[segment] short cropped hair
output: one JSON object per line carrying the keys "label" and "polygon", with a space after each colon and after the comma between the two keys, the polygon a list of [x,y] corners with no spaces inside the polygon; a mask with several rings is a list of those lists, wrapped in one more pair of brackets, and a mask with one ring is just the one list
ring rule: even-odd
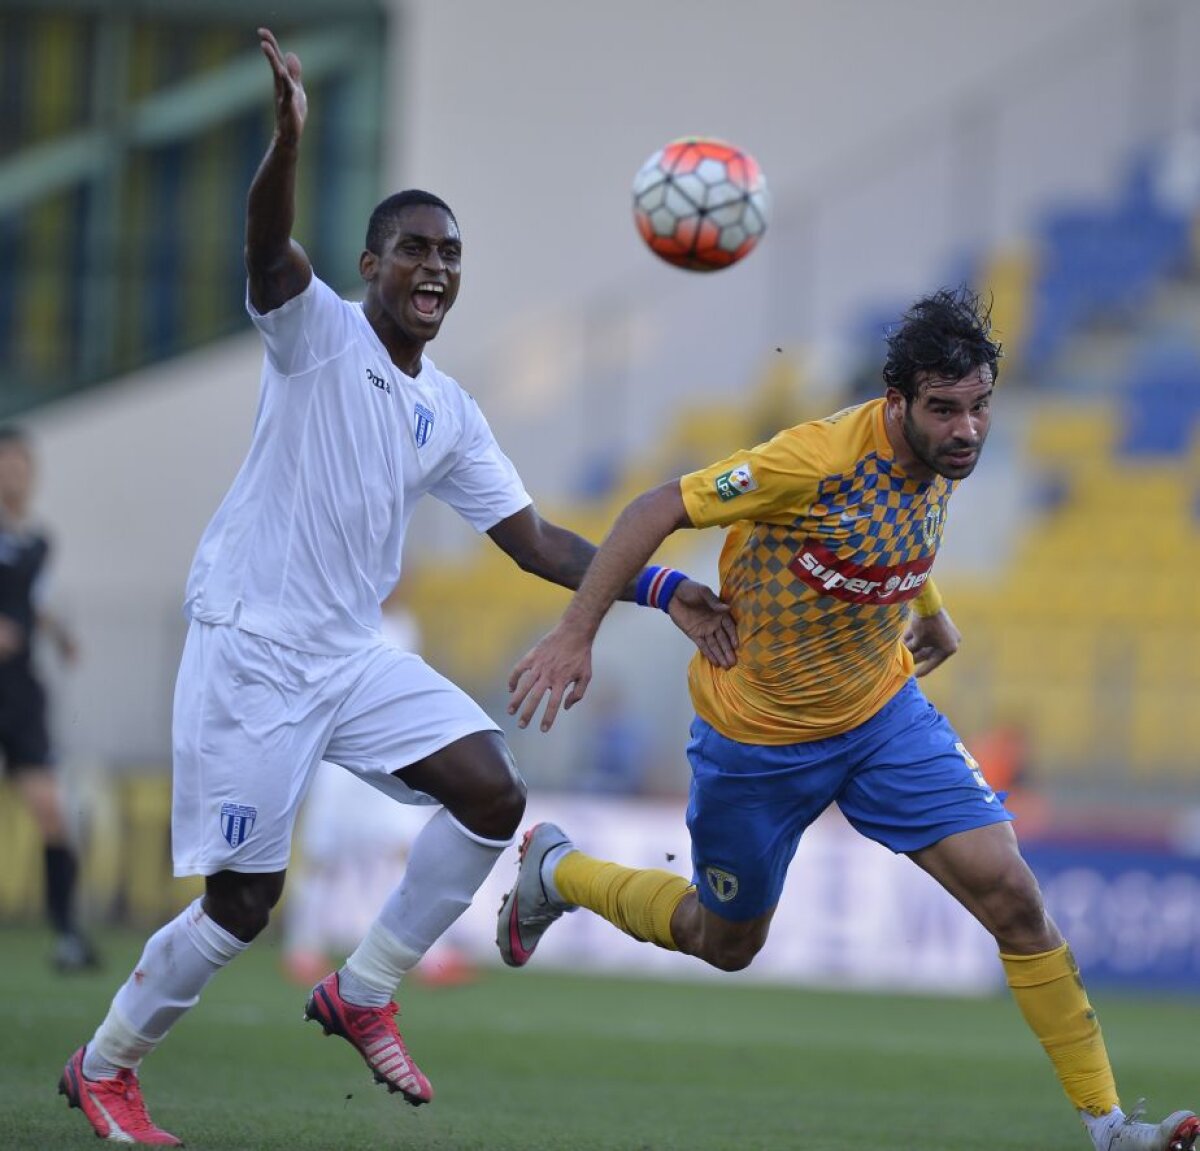
{"label": "short cropped hair", "polygon": [[915,302],[905,314],[900,324],[886,335],[887,356],[882,375],[885,384],[898,390],[910,401],[916,398],[921,377],[949,381],[959,380],[980,366],[988,365],[994,382],[998,374],[998,362],[1002,355],[1001,345],[991,338],[990,307],[984,305],[979,295],[964,285],[954,290],[942,289]]}
{"label": "short cropped hair", "polygon": [[367,229],[365,245],[367,250],[380,255],[388,238],[396,229],[398,216],[405,210],[416,205],[427,205],[443,209],[457,225],[457,221],[451,208],[438,196],[420,189],[408,189],[390,195],[376,206],[371,215]]}
{"label": "short cropped hair", "polygon": [[29,437],[23,428],[12,424],[0,425],[0,447],[11,445],[28,448],[29,444]]}

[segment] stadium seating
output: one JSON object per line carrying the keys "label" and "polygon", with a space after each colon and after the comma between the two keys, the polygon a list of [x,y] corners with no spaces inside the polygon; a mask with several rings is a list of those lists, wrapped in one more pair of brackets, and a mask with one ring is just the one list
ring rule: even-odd
{"label": "stadium seating", "polygon": [[1077,328],[1088,323],[1130,319],[1146,305],[1163,277],[1184,267],[1189,256],[1190,222],[1186,215],[1162,203],[1153,188],[1153,156],[1142,156],[1132,165],[1115,206],[1073,205],[1047,212],[1034,237],[1039,257],[1030,303],[1030,329],[1021,349],[1026,368],[1040,369],[1050,362]]}
{"label": "stadium seating", "polygon": [[[948,581],[944,588],[959,626],[972,638],[960,654],[965,662],[985,665],[989,688],[984,700],[967,698],[970,677],[946,675],[929,684],[935,699],[955,716],[967,713],[982,730],[998,716],[1021,716],[1032,732],[1038,760],[1047,774],[1118,777],[1127,772],[1166,783],[1192,773],[1199,726],[1191,720],[1190,702],[1200,690],[1200,614],[1193,591],[1195,566],[1200,557],[1200,528],[1195,513],[1194,430],[1168,444],[1183,422],[1177,408],[1159,409],[1153,435],[1128,418],[1129,405],[1146,402],[1131,392],[1108,401],[1062,409],[1047,406],[1036,413],[1022,448],[1021,466],[1056,475],[1056,499],[1032,515],[1007,568],[985,592]],[[1191,387],[1200,395],[1200,378]]]}

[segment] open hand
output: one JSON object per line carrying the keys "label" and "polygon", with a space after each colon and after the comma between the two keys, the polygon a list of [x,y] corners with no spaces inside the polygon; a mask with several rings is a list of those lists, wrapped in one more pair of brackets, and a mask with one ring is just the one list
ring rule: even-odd
{"label": "open hand", "polygon": [[283,142],[293,144],[298,141],[302,133],[307,113],[307,99],[301,80],[301,63],[294,53],[283,53],[273,33],[265,27],[258,29],[260,46],[274,73],[276,135]]}
{"label": "open hand", "polygon": [[547,701],[540,728],[543,733],[550,730],[561,707],[567,711],[582,699],[591,678],[591,637],[583,633],[566,629],[560,624],[535,645],[514,667],[508,682],[510,694],[508,713],[513,716],[520,709],[518,726],[525,729],[535,716],[543,700]]}
{"label": "open hand", "polygon": [[738,639],[736,623],[731,615],[729,606],[704,584],[688,579],[679,584],[668,606],[669,615],[678,628],[693,641],[703,656],[716,666],[729,668],[735,665]]}
{"label": "open hand", "polygon": [[915,675],[920,678],[938,667],[957,651],[961,643],[961,634],[944,608],[933,616],[922,617],[914,613],[910,616],[909,626],[902,640],[913,655],[915,663]]}

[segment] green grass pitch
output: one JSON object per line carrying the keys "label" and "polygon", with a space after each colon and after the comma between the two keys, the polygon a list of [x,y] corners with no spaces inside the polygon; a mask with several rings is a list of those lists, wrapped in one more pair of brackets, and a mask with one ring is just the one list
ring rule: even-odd
{"label": "green grass pitch", "polygon": [[[142,1069],[151,1114],[195,1151],[855,1151],[1086,1151],[1089,1145],[1043,1057],[1006,995],[984,1000],[889,997],[764,987],[734,975],[712,982],[675,983],[583,978],[537,971],[489,971],[476,983],[452,989],[410,985],[402,996],[401,1030],[438,1093],[432,1105],[415,1110],[371,1083],[367,1069],[347,1044],[300,1020],[305,993],[280,977],[276,947],[263,941],[213,981],[201,1002]],[[84,1118],[55,1093],[61,1066],[74,1047],[88,1038],[140,948],[141,936],[107,936],[105,973],[63,979],[43,962],[50,943],[41,931],[2,929],[0,944],[0,1148],[16,1151],[67,1151],[98,1146]],[[1200,1000],[1126,997],[1093,992],[1128,1107],[1147,1094],[1154,1116],[1200,1102],[1190,1040],[1200,1016]]]}

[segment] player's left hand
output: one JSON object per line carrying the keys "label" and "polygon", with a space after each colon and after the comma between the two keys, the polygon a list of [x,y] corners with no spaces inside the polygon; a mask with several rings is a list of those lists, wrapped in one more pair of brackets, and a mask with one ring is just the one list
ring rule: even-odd
{"label": "player's left hand", "polygon": [[942,609],[933,616],[922,616],[912,613],[903,641],[914,657],[916,677],[923,677],[943,663],[959,649],[962,637],[946,610]]}
{"label": "player's left hand", "polygon": [[688,579],[679,584],[668,605],[668,613],[678,628],[694,642],[701,654],[713,664],[723,668],[731,668],[736,664],[737,628],[729,607],[708,586]]}

